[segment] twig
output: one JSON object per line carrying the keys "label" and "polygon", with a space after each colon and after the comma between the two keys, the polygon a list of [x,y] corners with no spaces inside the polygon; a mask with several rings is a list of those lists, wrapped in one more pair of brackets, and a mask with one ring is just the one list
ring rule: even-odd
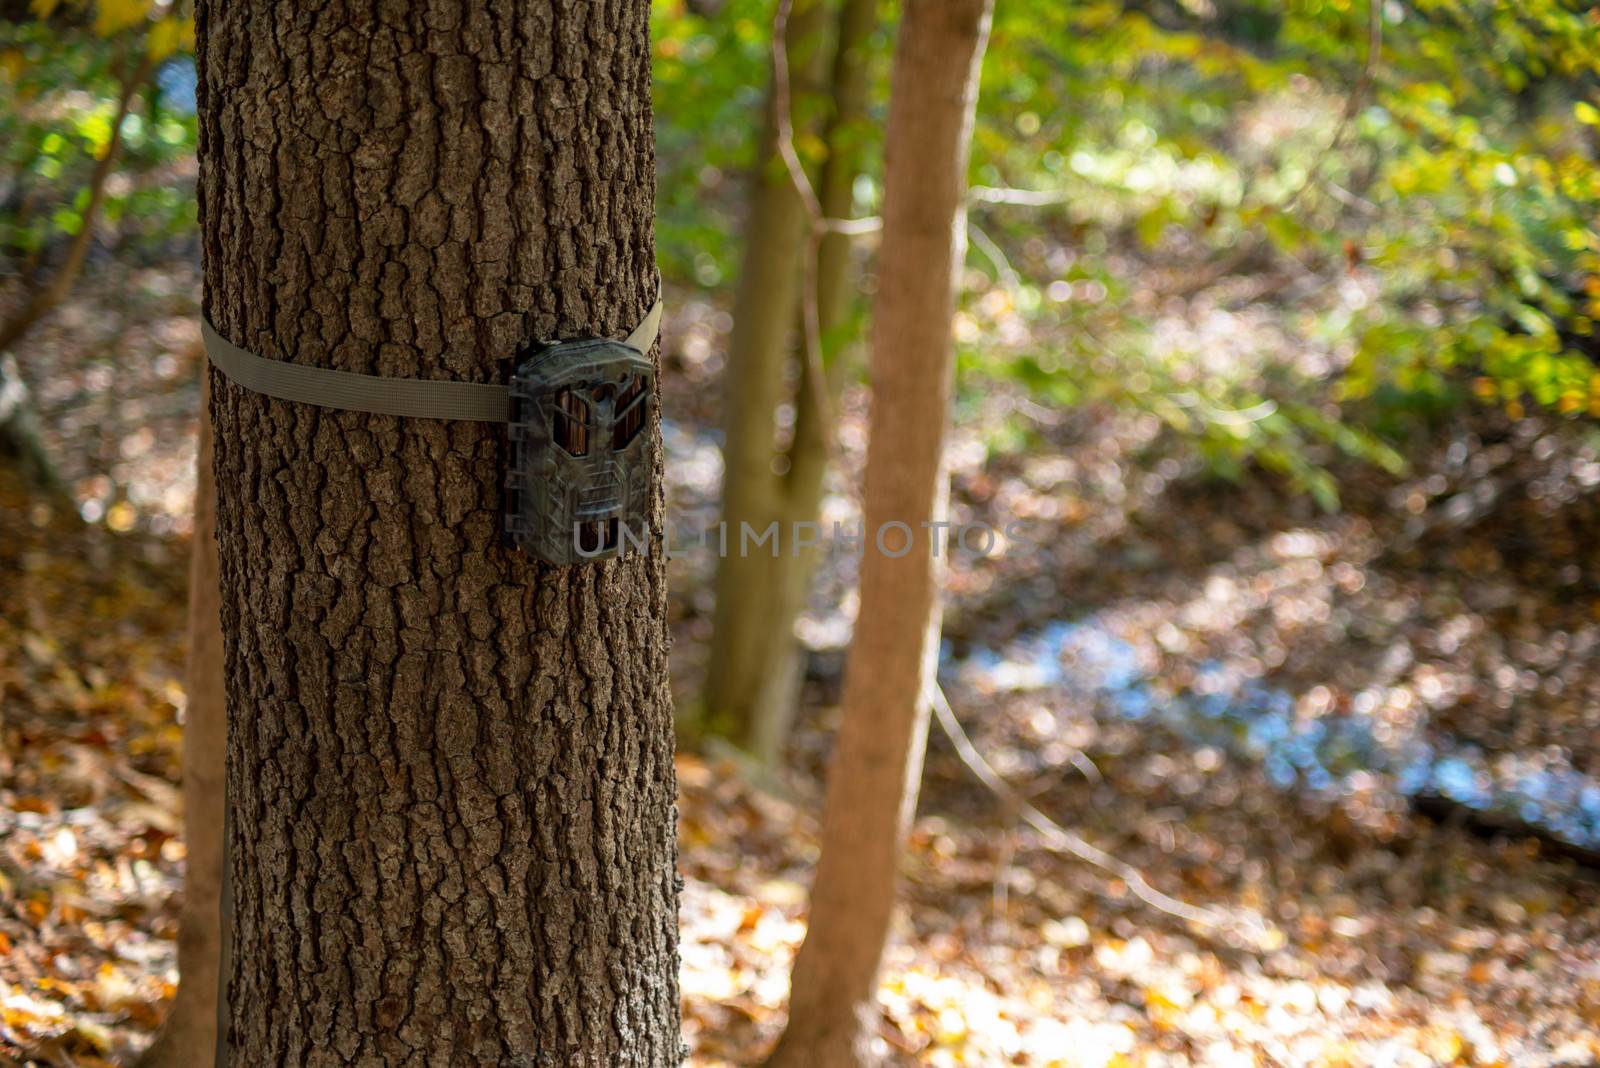
{"label": "twig", "polygon": [[1022,206],[1047,206],[1065,203],[1071,198],[1067,190],[1031,190],[1002,187],[974,186],[968,190],[968,199],[972,202]]}
{"label": "twig", "polygon": [[1335,199],[1349,207],[1368,215],[1376,215],[1379,211],[1378,207],[1371,201],[1354,193],[1335,182],[1329,180],[1325,185],[1330,195]]}
{"label": "twig", "polygon": [[1137,869],[1060,826],[1027,800],[995,770],[966,734],[938,683],[930,678],[927,695],[940,726],[969,770],[1002,801],[1012,808],[1056,850],[1072,856],[1123,880],[1136,898],[1159,911],[1207,929],[1219,929],[1229,925],[1227,919],[1214,910],[1197,907],[1154,888]]}
{"label": "twig", "polygon": [[771,46],[774,75],[773,93],[776,147],[785,165],[794,188],[810,218],[815,221],[822,218],[822,208],[809,177],[806,173],[795,148],[792,115],[792,93],[787,51],[787,33],[794,0],[780,0],[775,13]]}
{"label": "twig", "polygon": [[1317,179],[1324,163],[1340,146],[1369,89],[1382,48],[1382,22],[1383,0],[1369,0],[1369,10],[1367,52],[1364,63],[1352,88],[1334,131],[1327,144],[1308,169],[1301,183],[1277,210],[1287,212],[1292,210],[1300,198]]}
{"label": "twig", "polygon": [[1012,836],[1008,835],[1002,838],[999,858],[997,858],[991,892],[992,908],[995,921],[1003,921],[1008,909],[1009,899],[1009,889],[1005,876],[1012,864],[1016,850],[1015,842]]}
{"label": "twig", "polygon": [[991,262],[995,268],[1001,285],[1009,292],[1015,294],[1022,286],[1021,278],[1011,265],[1003,250],[969,217],[966,223],[969,235],[972,239],[973,243]]}

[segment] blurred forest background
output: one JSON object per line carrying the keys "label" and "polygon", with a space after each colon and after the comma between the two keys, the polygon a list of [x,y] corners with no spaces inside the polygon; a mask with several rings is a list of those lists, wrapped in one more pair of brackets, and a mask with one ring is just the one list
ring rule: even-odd
{"label": "blurred forest background", "polygon": [[[1009,789],[980,784],[949,733],[933,732],[908,860],[904,914],[882,978],[879,1036],[891,1056],[926,1065],[1594,1065],[1600,1053],[1600,296],[1600,10],[1577,0],[998,0],[974,131],[951,466],[954,519],[1000,531],[992,544],[952,548],[940,676],[954,716]],[[201,371],[192,27],[183,4],[0,0],[0,1064],[127,1064],[159,1024],[175,983],[185,599]],[[660,0],[654,8],[660,260],[669,308],[662,353],[669,515],[684,530],[730,515],[857,523],[868,395],[861,354],[873,265],[894,4],[799,4],[788,35],[793,162],[812,173],[819,203],[798,197],[770,128],[774,11],[771,0]],[[780,573],[731,572],[692,546],[670,564],[679,757],[685,1035],[695,1065],[751,1064],[777,1035],[817,837],[816,811],[854,612],[855,557],[826,546]],[[1150,905],[1145,883],[1227,920],[1210,926]],[[810,210],[864,224],[818,228]]]}

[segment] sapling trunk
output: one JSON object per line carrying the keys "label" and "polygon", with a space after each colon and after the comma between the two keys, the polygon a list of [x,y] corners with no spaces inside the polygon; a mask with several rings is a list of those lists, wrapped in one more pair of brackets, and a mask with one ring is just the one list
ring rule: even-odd
{"label": "sapling trunk", "polygon": [[[736,443],[731,424],[726,446],[725,512],[732,538],[738,538],[737,514],[759,531],[777,521],[782,541],[779,554],[741,558],[736,550],[718,562],[717,605],[705,699],[711,728],[729,736],[766,768],[778,763],[798,698],[801,650],[793,633],[816,562],[816,550],[792,552],[789,541],[797,523],[817,521],[830,447],[829,413],[835,408],[844,366],[837,337],[853,302],[850,237],[835,232],[823,236],[818,247],[816,273],[819,323],[829,357],[824,389],[826,411],[819,407],[810,367],[798,352],[803,331],[801,305],[807,219],[802,211],[790,255],[791,275],[784,285],[787,308],[763,303],[772,295],[740,292],[735,307],[735,337],[730,347],[730,403],[739,407],[735,418],[751,427]],[[818,175],[816,194],[825,218],[846,218],[853,207],[853,185],[861,169],[864,118],[869,91],[869,41],[878,16],[873,0],[846,0],[839,11],[829,84],[832,107],[822,133],[828,153]],[[791,397],[795,408],[794,431],[786,450],[775,451],[777,406]],[[752,330],[765,330],[758,341],[739,333],[740,318],[747,313]],[[793,207],[801,206],[788,174],[778,171]],[[799,386],[789,389],[785,371],[800,360]],[[759,360],[762,368],[741,381],[739,370]],[[756,464],[746,450],[763,446],[765,463]],[[766,391],[757,401],[746,384],[758,380]],[[746,247],[757,252],[759,236],[752,229]],[[760,189],[752,223],[760,219]]]}
{"label": "sapling trunk", "polygon": [[794,966],[789,1024],[768,1065],[849,1067],[874,1060],[877,976],[894,904],[904,837],[915,806],[929,711],[925,688],[938,652],[940,566],[948,547],[932,552],[930,524],[944,520],[949,485],[943,460],[954,366],[951,332],[956,274],[962,259],[966,168],[981,60],[993,0],[906,0],[896,46],[887,137],[883,232],[873,313],[870,374],[873,394],[864,496],[866,532],[859,611],[846,677],[841,728],[829,770],[820,862],[812,892],[807,934]]}

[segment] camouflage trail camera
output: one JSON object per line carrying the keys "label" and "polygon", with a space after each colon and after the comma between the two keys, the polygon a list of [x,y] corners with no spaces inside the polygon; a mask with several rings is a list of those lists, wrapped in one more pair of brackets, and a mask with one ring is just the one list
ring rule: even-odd
{"label": "camouflage trail camera", "polygon": [[521,549],[553,564],[575,564],[612,557],[648,544],[654,450],[650,416],[656,401],[656,375],[649,356],[658,335],[663,306],[659,293],[653,307],[625,340],[579,339],[532,347],[520,353],[510,385],[374,376],[262,357],[230,342],[202,317],[202,337],[210,362],[234,384],[266,396],[333,409],[419,418],[507,423],[511,459],[506,476],[505,534]]}
{"label": "camouflage trail camera", "polygon": [[655,401],[655,372],[648,355],[622,342],[600,338],[555,342],[520,359],[511,382],[509,424],[510,462],[507,474],[506,531],[516,546],[552,564],[577,564],[619,555],[628,547],[646,544],[652,500],[653,439],[649,416]]}

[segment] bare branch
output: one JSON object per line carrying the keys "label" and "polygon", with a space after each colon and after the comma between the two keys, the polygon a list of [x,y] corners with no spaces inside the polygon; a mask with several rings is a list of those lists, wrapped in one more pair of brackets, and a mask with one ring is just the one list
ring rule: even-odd
{"label": "bare branch", "polygon": [[1369,10],[1367,52],[1363,66],[1349,94],[1337,125],[1325,148],[1321,151],[1308,169],[1302,182],[1277,209],[1284,212],[1291,211],[1301,197],[1316,181],[1326,161],[1340,146],[1370,87],[1382,49],[1382,22],[1383,0],[1369,0]]}
{"label": "bare branch", "polygon": [[1011,265],[1003,250],[969,217],[966,221],[968,233],[973,243],[994,265],[1000,283],[1009,292],[1014,294],[1023,286],[1020,276]]}
{"label": "bare branch", "polygon": [[937,681],[929,678],[926,694],[941,728],[955,747],[959,756],[973,775],[1041,835],[1051,848],[1085,862],[1122,880],[1136,898],[1158,911],[1209,930],[1233,930],[1250,942],[1259,941],[1259,923],[1241,923],[1214,910],[1195,906],[1171,896],[1151,886],[1138,869],[1062,827],[1033,805],[994,769],[965,732]]}
{"label": "bare branch", "polygon": [[794,0],[780,0],[774,19],[772,46],[774,111],[776,135],[776,146],[794,187],[814,225],[822,216],[822,209],[812,184],[799,158],[795,147],[792,111],[793,101],[787,51],[787,33]]}
{"label": "bare branch", "polygon": [[[1335,129],[1327,144],[1312,162],[1301,182],[1282,203],[1273,206],[1274,210],[1283,213],[1291,212],[1306,192],[1317,183],[1326,161],[1340,146],[1370,88],[1382,50],[1382,20],[1383,0],[1369,0],[1367,53],[1361,70],[1349,93]],[[1169,295],[1189,297],[1208,287],[1236,269],[1250,257],[1260,242],[1259,237],[1240,241],[1229,255],[1211,265],[1192,274],[1186,282]]]}
{"label": "bare branch", "polygon": [[851,219],[842,219],[825,217],[818,220],[816,224],[821,231],[849,236],[857,236],[882,230],[882,220],[875,215]]}
{"label": "bare branch", "polygon": [[1056,205],[1068,202],[1070,195],[1067,190],[1030,190],[1005,187],[973,186],[968,193],[968,198],[971,202],[1035,207]]}

